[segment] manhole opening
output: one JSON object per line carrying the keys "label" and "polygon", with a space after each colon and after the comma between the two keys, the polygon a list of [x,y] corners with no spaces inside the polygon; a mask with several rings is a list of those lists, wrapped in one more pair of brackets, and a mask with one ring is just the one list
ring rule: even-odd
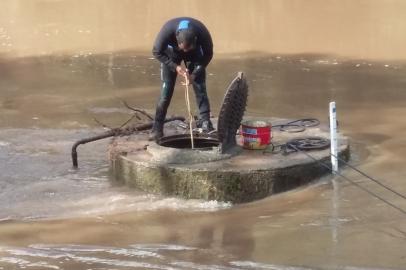
{"label": "manhole opening", "polygon": [[[162,146],[167,147],[182,149],[191,149],[191,139],[189,134],[185,134],[183,135],[178,135],[165,137],[161,138],[158,144]],[[194,140],[194,148],[197,149],[211,149],[212,147],[216,147],[220,144],[217,138],[209,137],[203,137],[195,136],[193,142]]]}

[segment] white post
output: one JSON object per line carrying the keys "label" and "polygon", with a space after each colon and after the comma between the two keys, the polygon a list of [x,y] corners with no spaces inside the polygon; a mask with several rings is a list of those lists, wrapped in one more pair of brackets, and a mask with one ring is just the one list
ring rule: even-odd
{"label": "white post", "polygon": [[330,102],[329,106],[330,124],[330,133],[331,153],[331,159],[332,169],[333,173],[338,172],[338,158],[337,160],[338,154],[338,149],[337,128],[336,106],[335,102]]}

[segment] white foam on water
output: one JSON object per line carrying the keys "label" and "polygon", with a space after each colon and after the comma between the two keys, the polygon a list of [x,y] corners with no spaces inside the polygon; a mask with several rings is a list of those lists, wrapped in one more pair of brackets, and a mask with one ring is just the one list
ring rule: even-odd
{"label": "white foam on water", "polygon": [[271,264],[260,263],[249,261],[233,261],[229,264],[240,267],[244,267],[244,269],[251,269],[270,270],[314,270],[315,268],[302,267],[292,266],[279,265]]}
{"label": "white foam on water", "polygon": [[[17,265],[22,269],[26,268],[35,267],[40,267],[40,269],[60,269],[60,267],[55,265],[52,265],[46,262],[41,261],[39,262],[32,262],[22,259],[14,257],[0,257],[0,262]],[[0,269],[5,269],[2,267],[0,267]]]}
{"label": "white foam on water", "polygon": [[2,147],[10,145],[10,143],[5,141],[0,141],[0,147]]}
{"label": "white foam on water", "polygon": [[113,249],[107,250],[107,252],[112,254],[125,256],[132,257],[139,257],[143,258],[150,257],[158,258],[162,258],[164,257],[156,253],[150,251],[137,249],[131,249],[121,248],[119,249]]}
{"label": "white foam on water", "polygon": [[26,264],[30,263],[29,261],[14,257],[0,257],[0,262],[3,262],[15,264]]}
{"label": "white foam on water", "polygon": [[107,246],[78,245],[73,244],[65,245],[37,244],[34,244],[25,249],[6,249],[4,250],[14,255],[33,256],[52,258],[56,258],[69,257],[73,254],[82,253],[101,253],[103,252],[116,255],[120,255],[128,257],[153,258],[158,258],[162,259],[163,255],[157,254],[161,251],[185,251],[196,250],[196,248],[184,246],[176,245],[154,244],[137,244],[131,245],[127,248],[123,247],[119,248]]}
{"label": "white foam on water", "polygon": [[95,246],[89,245],[77,245],[73,244],[67,245],[60,245],[40,244],[33,244],[33,245],[28,246],[34,250],[58,251],[67,252],[102,252],[104,251],[108,248],[106,247]]}
{"label": "white foam on water", "polygon": [[[14,256],[0,257],[0,262],[4,262],[8,263],[21,265],[26,267],[33,266],[37,266],[55,269],[59,269],[59,267],[45,262],[31,262],[25,259],[27,257],[51,260],[61,262],[62,259],[69,260],[73,260],[81,263],[90,264],[105,264],[111,266],[131,267],[153,269],[173,269],[175,268],[144,262],[121,259],[107,259],[107,254],[120,255],[124,257],[151,258],[163,259],[163,256],[149,251],[134,249],[92,246],[70,245],[54,245],[34,244],[36,245],[31,245],[27,248],[0,248],[2,251]],[[99,256],[88,256],[93,254]],[[24,257],[23,259],[19,257]]]}
{"label": "white foam on water", "polygon": [[192,247],[178,245],[174,245],[156,244],[137,244],[133,245],[129,245],[132,247],[138,249],[145,250],[156,251],[156,252],[164,250],[177,251],[185,251],[196,250],[196,248]]}
{"label": "white foam on water", "polygon": [[130,267],[146,269],[152,269],[173,270],[178,270],[175,268],[167,266],[141,262],[133,261],[129,261],[113,259],[104,259],[95,257],[79,256],[72,256],[70,258],[78,262],[85,263],[104,264],[110,266],[126,267]]}
{"label": "white foam on water", "polygon": [[[101,264],[110,267],[128,267],[136,269],[161,269],[166,270],[185,269],[208,270],[250,270],[254,269],[263,270],[313,270],[318,269],[341,270],[384,270],[381,268],[375,268],[348,266],[327,265],[314,267],[310,266],[298,266],[274,264],[263,263],[251,261],[236,261],[224,262],[220,265],[216,264],[203,264],[191,261],[173,260],[173,258],[177,258],[186,251],[205,253],[206,251],[192,247],[180,245],[154,244],[134,244],[127,247],[93,246],[95,245],[71,245],[33,244],[26,248],[22,248],[0,247],[0,263],[7,264],[14,264],[21,268],[38,267],[41,269],[61,269],[55,264],[62,264],[65,260],[76,266],[82,265],[97,266]],[[29,258],[35,259],[37,261],[30,261]],[[116,256],[112,259],[110,254]],[[171,257],[172,253],[176,257]],[[385,269],[388,270],[396,270],[394,269]]]}
{"label": "white foam on water", "polygon": [[330,61],[329,60],[322,59],[314,61],[318,64],[330,64]]}
{"label": "white foam on water", "polygon": [[225,266],[211,265],[204,265],[191,262],[172,262],[171,265],[183,267],[186,269],[206,270],[239,270],[240,268],[229,267]]}
{"label": "white foam on water", "polygon": [[186,200],[178,198],[166,198],[149,194],[142,194],[120,193],[112,191],[90,196],[89,197],[69,204],[65,204],[66,215],[80,216],[99,215],[106,213],[112,214],[117,213],[121,213],[137,211],[156,211],[164,209],[176,211],[209,212],[217,211],[230,208],[232,204],[228,202],[193,200]]}
{"label": "white foam on water", "polygon": [[24,249],[22,248],[20,249],[8,249],[6,250],[9,254],[17,256],[18,256],[39,257],[44,258],[58,259],[69,256],[71,254],[62,254],[58,252],[54,252],[53,250],[43,251],[33,248],[28,248]]}

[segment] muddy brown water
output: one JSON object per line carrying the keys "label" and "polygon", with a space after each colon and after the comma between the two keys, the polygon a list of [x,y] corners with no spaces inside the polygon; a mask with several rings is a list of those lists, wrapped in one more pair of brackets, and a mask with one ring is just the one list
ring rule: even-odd
{"label": "muddy brown water", "polygon": [[[3,60],[1,76],[0,167],[1,172],[0,215],[0,264],[3,269],[130,269],[376,269],[404,269],[406,262],[406,221],[404,215],[339,178],[327,177],[307,187],[248,204],[233,206],[226,202],[209,202],[158,197],[122,187],[109,178],[106,154],[107,140],[79,147],[80,171],[71,170],[69,151],[72,144],[77,139],[104,131],[92,118],[96,118],[111,126],[118,126],[132,115],[121,103],[122,98],[132,105],[153,110],[159,90],[158,64],[146,54],[133,52],[78,57],[37,57]],[[314,116],[327,123],[328,101],[337,101],[340,130],[350,137],[353,154],[352,163],[404,194],[406,128],[404,120],[405,80],[406,63],[339,59],[324,55],[249,55],[245,54],[216,60],[209,66],[208,87],[214,114],[218,112],[226,86],[240,69],[245,72],[251,87],[247,115],[297,118]],[[345,168],[344,174],[400,207],[406,208],[406,202]],[[170,109],[172,114],[185,114],[183,90],[179,84]]]}
{"label": "muddy brown water", "polygon": [[[316,117],[327,124],[328,101],[337,101],[339,129],[351,139],[352,163],[402,194],[406,194],[405,176],[406,136],[405,108],[406,68],[404,1],[278,1],[178,1],[176,6],[158,1],[122,1],[119,6],[112,0],[93,1],[7,0],[0,4],[0,216],[0,269],[309,269],[406,269],[406,218],[403,214],[338,177],[327,176],[308,186],[248,204],[234,205],[225,202],[189,200],[151,195],[122,186],[109,176],[106,140],[79,147],[79,170],[71,170],[70,148],[75,140],[105,131],[92,118],[96,118],[108,126],[117,127],[133,115],[120,101],[153,111],[159,92],[159,64],[146,53],[161,22],[180,12],[203,19],[214,34],[216,54],[208,70],[208,91],[214,115],[217,115],[226,87],[239,71],[245,71],[250,87],[247,115],[292,118]],[[348,169],[343,169],[344,175],[405,210],[406,202]],[[171,114],[186,114],[183,88],[178,84],[170,109]]]}

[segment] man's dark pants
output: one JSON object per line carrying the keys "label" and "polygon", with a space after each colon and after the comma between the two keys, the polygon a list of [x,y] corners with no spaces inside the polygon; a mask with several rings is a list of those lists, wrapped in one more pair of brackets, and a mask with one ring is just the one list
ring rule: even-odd
{"label": "man's dark pants", "polygon": [[[167,65],[161,64],[161,77],[162,85],[160,98],[157,105],[154,124],[153,130],[158,131],[163,129],[164,120],[166,116],[169,105],[174,92],[174,88],[177,76],[177,72],[170,69]],[[203,67],[198,76],[195,79],[193,83],[193,87],[195,94],[196,99],[196,103],[198,107],[201,121],[210,120],[210,106],[208,97],[206,89],[206,72]],[[187,68],[191,74],[195,68],[196,63],[192,61],[185,61],[186,68]],[[180,65],[181,61],[179,60],[174,62]]]}

